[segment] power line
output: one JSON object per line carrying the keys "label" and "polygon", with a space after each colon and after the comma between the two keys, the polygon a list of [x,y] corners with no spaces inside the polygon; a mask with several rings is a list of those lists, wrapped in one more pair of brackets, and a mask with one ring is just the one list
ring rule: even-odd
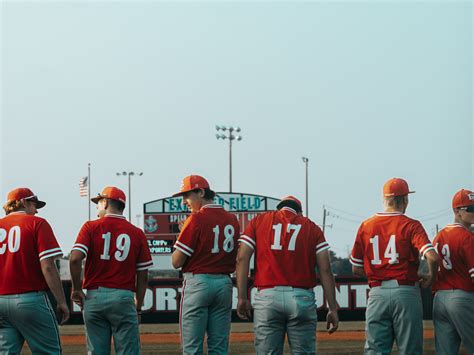
{"label": "power line", "polygon": [[451,213],[451,209],[446,209],[446,208],[443,210],[441,210],[425,214],[420,216],[417,216],[414,218],[419,219],[426,220],[431,218],[435,218],[438,216],[442,216],[446,214]]}
{"label": "power line", "polygon": [[366,218],[366,217],[357,214],[351,213],[353,212],[348,212],[332,206],[326,205],[324,205],[330,209],[332,209],[344,214],[346,214],[357,218],[361,218],[362,220]]}
{"label": "power line", "polygon": [[439,215],[427,218],[425,218],[419,219],[418,217],[418,220],[423,221],[428,221],[437,219],[442,217],[450,213],[451,212],[446,212],[446,213]]}
{"label": "power line", "polygon": [[361,220],[356,220],[341,216],[332,212],[328,211],[327,214],[327,216],[337,218],[335,219],[340,219],[346,221],[357,224],[360,224],[361,222]]}
{"label": "power line", "polygon": [[332,229],[339,231],[342,231],[354,234],[354,239],[355,237],[356,232],[357,234],[357,229],[353,230],[348,229],[344,228],[334,227],[333,225]]}

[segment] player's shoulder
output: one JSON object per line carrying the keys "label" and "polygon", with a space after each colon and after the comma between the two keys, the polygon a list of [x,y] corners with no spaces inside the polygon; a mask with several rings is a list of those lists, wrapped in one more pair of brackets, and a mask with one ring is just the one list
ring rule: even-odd
{"label": "player's shoulder", "polygon": [[360,225],[361,229],[362,228],[373,225],[378,223],[380,219],[384,217],[383,215],[379,213],[375,213],[362,221]]}
{"label": "player's shoulder", "polygon": [[25,223],[33,223],[36,225],[47,224],[49,225],[48,221],[44,218],[39,216],[33,215],[23,214],[19,214],[17,218],[21,221]]}
{"label": "player's shoulder", "polygon": [[462,225],[457,223],[452,223],[454,224],[450,224],[446,225],[443,229],[441,229],[437,236],[446,238],[453,237],[470,237],[474,236],[472,232]]}
{"label": "player's shoulder", "polygon": [[315,222],[309,218],[305,216],[301,215],[298,215],[294,217],[294,224],[299,224],[303,226],[305,226],[305,228],[309,228],[313,231],[315,230],[322,233],[322,228]]}
{"label": "player's shoulder", "polygon": [[277,221],[283,218],[282,217],[280,214],[280,211],[268,211],[266,212],[260,213],[255,216],[251,221],[258,224],[264,221]]}
{"label": "player's shoulder", "polygon": [[43,217],[38,216],[34,215],[23,214],[19,214],[18,217],[23,219],[26,220],[33,221],[38,223],[39,222],[41,223],[46,222],[47,224],[47,220]]}
{"label": "player's shoulder", "polygon": [[321,233],[323,233],[322,230],[322,228],[317,224],[313,221],[308,218],[304,217],[305,218],[309,221],[310,222],[308,222],[311,227],[312,228],[317,231]]}

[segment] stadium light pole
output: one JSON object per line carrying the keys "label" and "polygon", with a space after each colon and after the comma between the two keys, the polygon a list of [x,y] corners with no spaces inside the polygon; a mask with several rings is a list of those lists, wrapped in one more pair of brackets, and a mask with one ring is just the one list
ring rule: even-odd
{"label": "stadium light pole", "polygon": [[[234,132],[238,133],[241,131],[240,127],[236,127],[228,126],[230,127],[216,125],[215,127],[217,132],[215,137],[218,139],[229,140],[229,192],[232,192],[232,141],[234,140],[241,141],[243,136],[239,135],[235,135]],[[220,133],[221,130],[224,133]]]}
{"label": "stadium light pole", "polygon": [[142,176],[143,174],[143,172],[137,173],[130,171],[128,172],[124,171],[122,172],[117,172],[116,175],[119,176],[128,176],[128,211],[129,216],[128,220],[131,224],[132,223],[131,216],[131,177],[134,176]]}
{"label": "stadium light pole", "polygon": [[304,162],[305,166],[305,178],[306,194],[305,198],[306,202],[306,207],[305,205],[306,211],[306,217],[310,217],[308,215],[308,167],[309,159],[306,157],[302,157],[302,161]]}

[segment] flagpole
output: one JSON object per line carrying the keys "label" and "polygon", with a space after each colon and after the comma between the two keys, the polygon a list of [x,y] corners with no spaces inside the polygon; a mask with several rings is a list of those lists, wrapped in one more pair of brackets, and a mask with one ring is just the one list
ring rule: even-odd
{"label": "flagpole", "polygon": [[89,162],[88,165],[88,219],[90,222],[91,218],[91,211],[90,206],[91,202],[90,195],[91,188],[90,177],[90,168],[91,164]]}

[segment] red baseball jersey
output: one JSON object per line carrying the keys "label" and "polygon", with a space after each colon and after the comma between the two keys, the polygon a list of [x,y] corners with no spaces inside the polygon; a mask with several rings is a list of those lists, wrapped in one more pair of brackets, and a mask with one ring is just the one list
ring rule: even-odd
{"label": "red baseball jersey", "polygon": [[350,261],[354,266],[363,267],[369,281],[379,281],[395,279],[401,281],[415,282],[419,279],[417,275],[419,263],[419,254],[423,255],[430,250],[435,250],[420,222],[410,218],[401,213],[387,213],[378,213],[374,216],[364,221],[359,228],[353,249]]}
{"label": "red baseball jersey", "polygon": [[28,215],[24,212],[12,212],[0,220],[0,268],[1,272],[0,283],[0,295],[17,294],[38,291],[47,290],[48,287],[41,270],[41,266],[40,261],[48,258],[61,256],[62,252],[52,230],[51,226],[44,218]]}
{"label": "red baseball jersey", "polygon": [[149,269],[153,264],[146,238],[142,230],[132,225],[122,215],[109,214],[95,221],[88,221],[82,227],[72,249],[85,253],[86,259],[83,285],[83,289],[94,289],[101,287],[123,289],[135,291],[136,272]]}
{"label": "red baseball jersey", "polygon": [[257,216],[249,223],[239,240],[255,250],[255,286],[260,287],[289,286],[301,288],[312,288],[316,286],[316,275],[315,271],[317,254],[330,248],[321,229],[309,219],[297,214],[292,208],[284,207],[280,210],[268,212]]}
{"label": "red baseball jersey", "polygon": [[174,246],[188,257],[182,268],[182,272],[191,272],[195,274],[229,274],[234,272],[236,264],[237,242],[240,232],[240,227],[237,218],[232,214],[224,210],[222,206],[214,204],[209,204],[204,206],[197,212],[190,215],[187,219],[182,229]]}
{"label": "red baseball jersey", "polygon": [[474,283],[471,281],[474,280],[474,234],[469,230],[460,224],[453,224],[447,226],[438,233],[433,242],[441,260],[437,280],[433,287],[433,291],[444,290],[459,289],[470,292],[474,292]]}

